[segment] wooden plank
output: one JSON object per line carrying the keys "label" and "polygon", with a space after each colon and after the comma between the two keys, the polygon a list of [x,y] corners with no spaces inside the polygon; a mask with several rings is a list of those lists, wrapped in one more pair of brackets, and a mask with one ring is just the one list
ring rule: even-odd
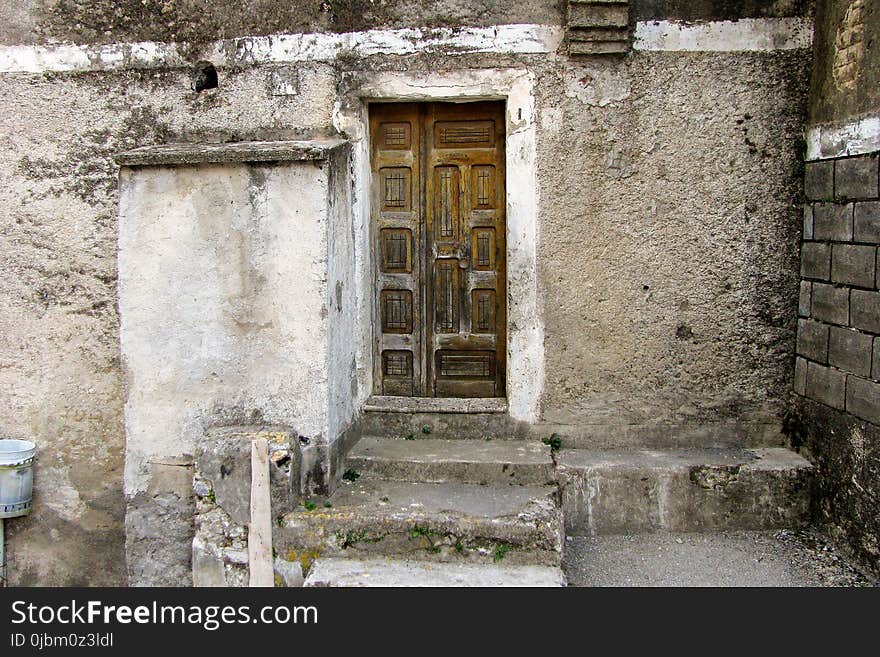
{"label": "wooden plank", "polygon": [[252,440],[251,468],[252,472],[251,485],[250,522],[248,536],[248,553],[250,578],[249,587],[274,587],[274,572],[272,554],[272,536],[268,454],[268,445],[265,437]]}

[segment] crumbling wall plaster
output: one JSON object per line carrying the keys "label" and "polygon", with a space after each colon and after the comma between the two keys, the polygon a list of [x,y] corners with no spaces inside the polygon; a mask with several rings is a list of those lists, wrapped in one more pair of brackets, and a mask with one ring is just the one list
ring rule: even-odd
{"label": "crumbling wall plaster", "polygon": [[537,170],[540,191],[538,281],[543,310],[547,378],[541,406],[543,420],[573,443],[587,447],[641,445],[780,444],[792,364],[799,229],[800,132],[804,115],[808,61],[805,50],[769,53],[642,53],[619,64],[602,61],[542,69],[535,86],[539,120]]}
{"label": "crumbling wall plaster", "polygon": [[302,165],[242,165],[166,168],[123,169],[120,182],[119,267],[120,341],[127,381],[126,416],[126,492],[129,496],[147,487],[146,465],[151,459],[191,453],[195,440],[209,423],[231,412],[277,424],[290,423],[300,434],[318,440],[327,437],[326,324],[313,318],[326,317],[325,289],[327,180],[325,172],[310,163]]}
{"label": "crumbling wall plaster", "polygon": [[[43,448],[38,466],[34,516],[8,524],[10,571],[15,584],[125,583],[122,521],[123,400],[116,305],[116,152],[151,143],[284,139],[333,132],[333,122],[349,135],[332,106],[348,92],[341,71],[403,72],[428,84],[435,73],[510,67],[534,78],[535,207],[537,276],[522,281],[543,304],[529,313],[544,325],[540,344],[546,361],[544,395],[524,408],[588,445],[778,441],[785,393],[778,381],[789,373],[794,340],[793,301],[796,297],[796,236],[801,217],[793,202],[807,50],[759,52],[635,52],[621,61],[575,63],[552,54],[418,52],[408,55],[221,68],[221,88],[194,95],[186,71],[168,68],[106,71],[9,73],[0,76],[1,148],[0,235],[8,274],[1,283],[0,390],[7,405],[1,426],[8,435],[35,438]],[[360,402],[370,386],[366,354],[370,354],[369,260],[360,241],[369,225],[362,194],[352,189],[357,284],[343,290],[342,306],[357,300],[356,356]],[[153,463],[151,469],[184,479],[192,463]],[[368,171],[365,140],[354,144],[353,171]],[[720,415],[729,420],[722,434],[704,422]],[[240,408],[232,408],[223,419],[242,420]],[[192,528],[180,517],[181,535]],[[56,501],[80,500],[70,508]]]}
{"label": "crumbling wall plaster", "polygon": [[[283,96],[270,93],[273,67],[225,72],[222,90],[194,94],[185,71],[129,71],[75,75],[9,74],[0,76],[0,169],[5,183],[0,189],[0,244],[5,255],[0,290],[0,396],[4,401],[0,427],[4,435],[35,440],[39,450],[33,514],[6,524],[10,582],[14,584],[79,585],[125,583],[123,465],[125,446],[117,305],[116,221],[118,169],[112,155],[132,147],[170,141],[213,141],[255,138],[279,139],[328,132],[336,77],[328,66],[309,64],[297,67],[300,94]],[[63,500],[80,500],[69,507]]]}

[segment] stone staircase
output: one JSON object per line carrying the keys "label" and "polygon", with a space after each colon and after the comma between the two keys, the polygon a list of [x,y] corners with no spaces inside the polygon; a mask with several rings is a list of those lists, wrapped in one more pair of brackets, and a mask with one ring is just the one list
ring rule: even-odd
{"label": "stone staircase", "polygon": [[393,438],[366,436],[354,447],[347,460],[347,477],[326,503],[310,510],[299,509],[285,516],[276,532],[276,549],[285,560],[314,563],[305,585],[387,584],[396,585],[423,583],[458,585],[562,585],[563,520],[554,465],[549,446],[525,441],[490,441]]}
{"label": "stone staircase", "polygon": [[565,535],[634,534],[648,532],[701,532],[731,529],[768,529],[797,527],[807,522],[812,468],[806,460],[785,448],[596,451],[564,448],[556,452],[536,438],[505,431],[512,439],[487,439],[492,417],[452,417],[448,414],[381,414],[391,417],[386,425],[377,416],[364,423],[373,433],[362,438],[347,456],[345,480],[330,498],[284,515],[275,532],[278,557],[307,565],[306,586],[558,586],[566,584],[561,568]]}

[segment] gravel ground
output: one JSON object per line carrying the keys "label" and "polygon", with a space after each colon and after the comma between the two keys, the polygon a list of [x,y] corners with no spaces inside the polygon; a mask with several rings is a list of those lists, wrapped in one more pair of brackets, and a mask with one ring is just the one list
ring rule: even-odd
{"label": "gravel ground", "polygon": [[653,534],[609,536],[595,538],[567,537],[563,566],[571,586],[716,586],[845,587],[878,586],[877,580],[867,577],[852,565],[817,530],[801,530],[720,532],[703,534]]}

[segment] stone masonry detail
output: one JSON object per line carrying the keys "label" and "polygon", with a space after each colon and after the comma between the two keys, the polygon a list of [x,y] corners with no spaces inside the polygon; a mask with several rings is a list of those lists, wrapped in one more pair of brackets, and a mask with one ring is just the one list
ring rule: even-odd
{"label": "stone masonry detail", "polygon": [[880,325],[880,275],[877,251],[880,244],[880,184],[877,153],[858,156],[808,162],[806,166],[804,223],[801,265],[795,392],[871,423],[880,424]]}

